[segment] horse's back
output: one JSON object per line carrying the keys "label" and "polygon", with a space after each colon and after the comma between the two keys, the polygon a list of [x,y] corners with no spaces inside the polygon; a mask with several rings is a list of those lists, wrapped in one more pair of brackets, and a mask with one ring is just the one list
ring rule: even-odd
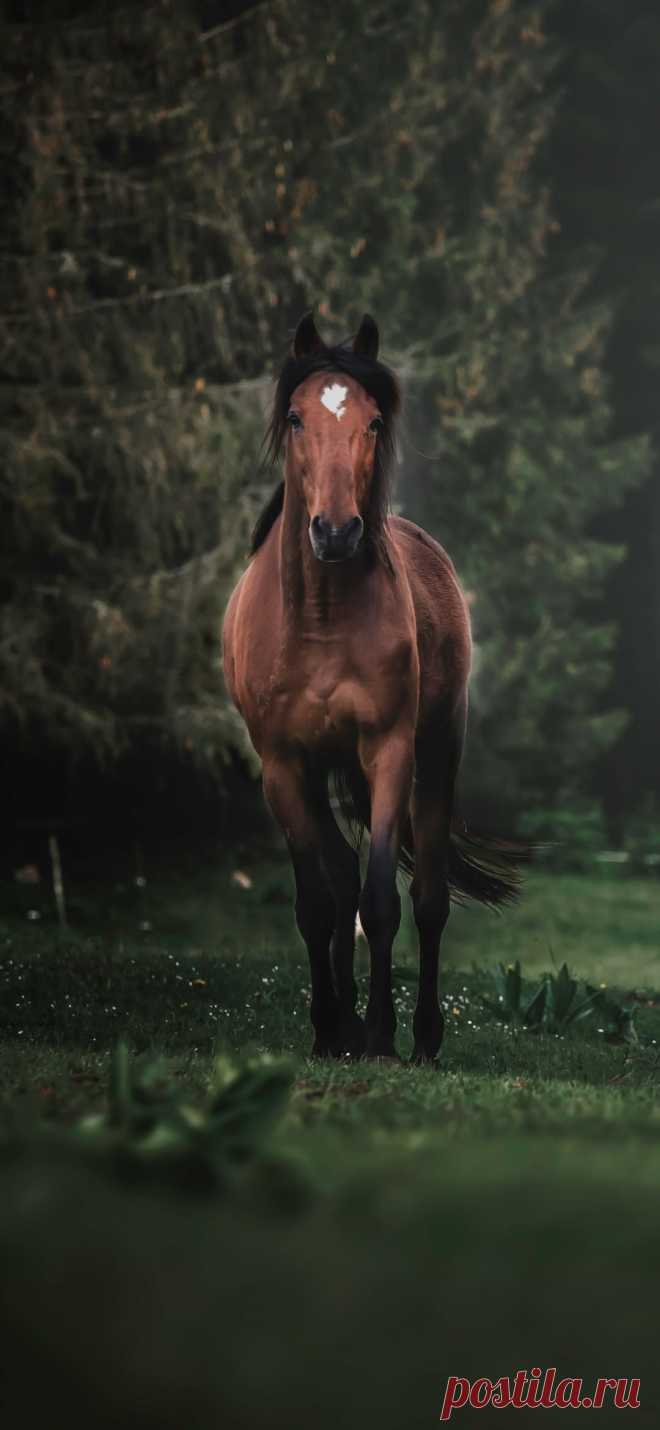
{"label": "horse's back", "polygon": [[452,561],[444,549],[430,534],[406,518],[394,515],[389,522],[390,534],[404,564],[410,587],[415,611],[420,668],[420,721],[431,718],[439,708],[456,707],[464,703],[470,669],[472,649],[468,606]]}

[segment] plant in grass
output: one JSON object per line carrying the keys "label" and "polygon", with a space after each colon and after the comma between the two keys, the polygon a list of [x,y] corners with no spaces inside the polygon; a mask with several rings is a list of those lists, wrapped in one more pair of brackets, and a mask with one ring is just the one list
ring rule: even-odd
{"label": "plant in grass", "polygon": [[543,984],[535,991],[530,999],[525,1002],[520,960],[516,960],[515,964],[506,965],[500,962],[494,975],[496,999],[482,998],[483,1006],[502,1022],[530,1027],[534,1027],[539,1024],[543,1011],[545,989]]}
{"label": "plant in grass", "polygon": [[602,990],[585,985],[581,995],[578,980],[572,977],[565,961],[557,973],[547,973],[529,997],[525,996],[520,960],[513,965],[499,964],[495,977],[496,1000],[483,998],[484,1007],[497,1016],[501,1021],[522,1026],[530,1030],[562,1035],[572,1027],[589,1017],[603,1001]]}
{"label": "plant in grass", "polygon": [[40,1146],[52,1153],[81,1157],[133,1183],[157,1181],[163,1185],[201,1191],[227,1191],[239,1184],[243,1170],[261,1169],[267,1175],[274,1171],[278,1194],[288,1188],[299,1202],[302,1189],[297,1171],[276,1165],[269,1151],[270,1137],[287,1104],[292,1079],[289,1066],[281,1060],[262,1057],[237,1066],[222,1058],[217,1061],[215,1083],[206,1108],[193,1107],[180,1097],[162,1062],[146,1058],[131,1059],[126,1042],[119,1042],[112,1057],[106,1111],[85,1116],[70,1128],[42,1122],[14,1122],[5,1128],[3,1154],[38,1152]]}
{"label": "plant in grass", "polygon": [[635,1022],[635,1006],[620,1003],[602,989],[587,987],[587,991],[593,995],[593,1006],[598,1011],[602,1024],[602,1031],[607,1042],[638,1045],[639,1040]]}
{"label": "plant in grass", "polygon": [[546,994],[544,1002],[542,1022],[545,1029],[550,1032],[561,1033],[591,1015],[598,1001],[600,990],[585,988],[580,996],[578,981],[570,975],[567,965],[564,961],[558,973],[547,974],[544,981]]}

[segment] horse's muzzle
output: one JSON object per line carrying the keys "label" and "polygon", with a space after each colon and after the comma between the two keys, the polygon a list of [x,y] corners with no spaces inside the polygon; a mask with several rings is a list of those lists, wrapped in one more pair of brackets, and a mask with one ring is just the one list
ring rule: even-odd
{"label": "horse's muzzle", "polygon": [[340,527],[335,527],[322,516],[316,516],[311,519],[309,529],[310,540],[314,554],[320,560],[326,562],[339,562],[349,559],[355,555],[363,535],[364,525],[360,517],[356,516]]}

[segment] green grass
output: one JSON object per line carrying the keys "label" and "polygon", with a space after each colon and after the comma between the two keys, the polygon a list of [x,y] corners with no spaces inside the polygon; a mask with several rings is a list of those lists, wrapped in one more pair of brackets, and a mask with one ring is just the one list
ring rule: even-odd
{"label": "green grass", "polygon": [[530,971],[567,961],[570,968],[584,977],[619,985],[622,989],[657,986],[660,973],[660,883],[657,878],[632,878],[620,873],[593,877],[575,874],[529,875],[525,895],[520,904],[495,921],[482,908],[458,910],[450,922],[444,957],[460,965],[475,958],[478,963],[491,961],[494,956],[508,963],[520,958],[524,968]]}
{"label": "green grass", "polygon": [[[660,1252],[657,1224],[660,1154],[660,882],[534,874],[519,908],[497,918],[478,911],[455,911],[447,934],[442,989],[448,1025],[440,1070],[361,1063],[324,1065],[309,1062],[307,970],[288,904],[289,870],[272,859],[250,865],[251,888],[232,883],[232,869],[194,870],[139,889],[122,882],[70,894],[74,933],[58,933],[46,891],[15,889],[0,934],[0,1095],[10,1122],[0,1150],[1,1388],[23,1424],[46,1408],[51,1423],[205,1430],[215,1427],[372,1427],[408,1430],[436,1423],[448,1374],[498,1377],[524,1367],[558,1365],[562,1375],[642,1375],[642,1423],[655,1423],[655,1325]],[[224,1191],[207,1193],[121,1176],[115,1164],[87,1158],[69,1127],[105,1106],[110,1052],[122,1034],[138,1057],[161,1053],[180,1102],[201,1108],[218,1076],[217,1057],[284,1055],[290,1064],[291,1092],[282,1121]],[[607,1042],[597,1013],[559,1038],[505,1024],[484,1008],[497,962],[518,959],[530,992],[543,972],[561,964],[636,1008],[637,1044]],[[407,917],[396,949],[400,1051],[410,1051],[415,940]],[[360,990],[365,997],[365,955],[359,950]]]}

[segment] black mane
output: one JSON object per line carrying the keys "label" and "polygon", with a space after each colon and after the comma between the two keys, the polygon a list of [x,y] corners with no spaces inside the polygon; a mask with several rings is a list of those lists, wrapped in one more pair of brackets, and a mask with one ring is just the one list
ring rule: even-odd
{"label": "black mane", "polygon": [[[384,535],[384,526],[389,509],[389,480],[395,449],[395,422],[401,403],[399,384],[395,374],[383,363],[354,352],[350,345],[343,343],[332,347],[322,346],[306,357],[297,358],[292,353],[286,359],[277,380],[272,414],[265,438],[266,459],[273,465],[278,459],[285,439],[291,397],[296,388],[312,374],[323,371],[344,373],[358,382],[377,403],[384,424],[378,434],[368,510],[365,515],[365,542],[389,565]],[[282,509],[284,500],[284,482],[280,482],[255,523],[250,544],[250,556],[254,555],[263,543]]]}

